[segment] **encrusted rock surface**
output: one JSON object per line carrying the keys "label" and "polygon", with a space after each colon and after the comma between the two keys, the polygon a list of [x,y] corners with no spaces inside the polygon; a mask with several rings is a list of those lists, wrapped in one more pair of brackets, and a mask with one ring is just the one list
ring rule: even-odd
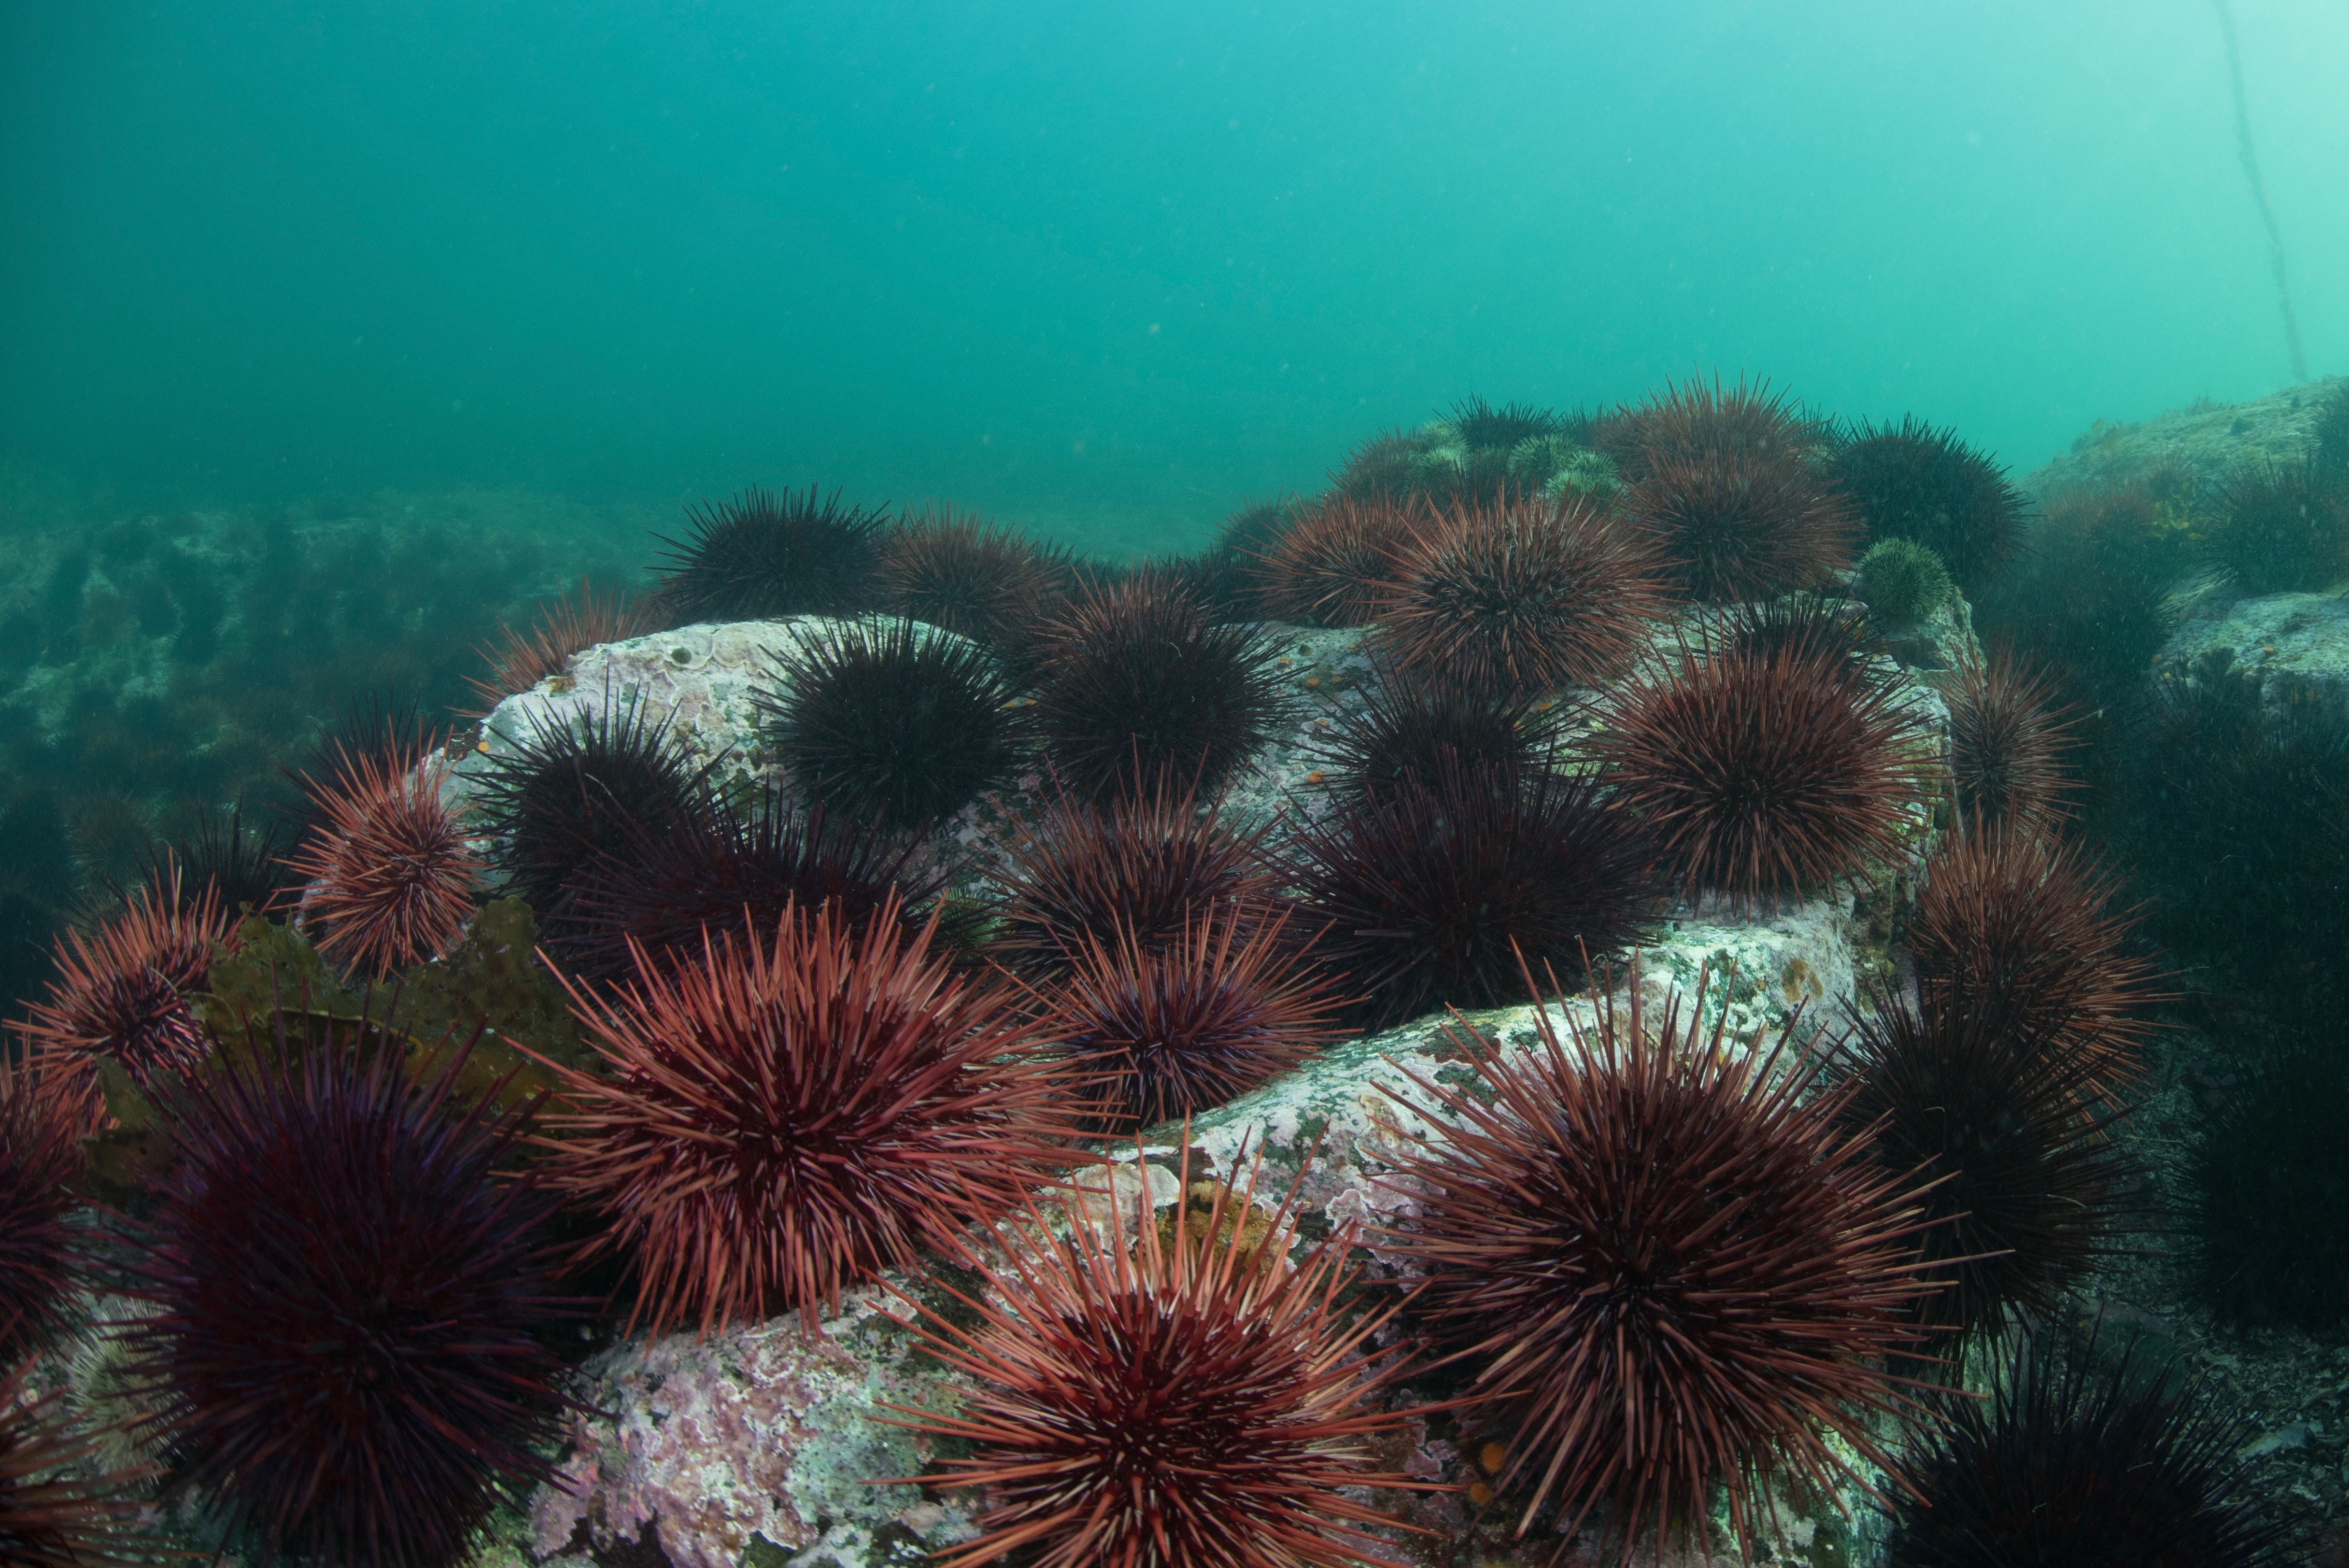
{"label": "encrusted rock surface", "polygon": [[2232,668],[2266,676],[2270,700],[2282,700],[2296,691],[2315,691],[2333,703],[2349,703],[2349,591],[2338,589],[2324,593],[2290,593],[2230,600],[2213,590],[2188,598],[2186,614],[2158,661],[2157,670],[2180,679],[2213,654],[2223,655]]}
{"label": "encrusted rock surface", "polygon": [[2206,486],[2218,483],[2246,464],[2295,461],[2307,452],[2324,400],[2345,383],[2337,377],[2280,391],[2261,399],[2222,405],[2207,398],[2136,424],[2097,422],[2075,440],[2071,449],[2018,481],[2027,493],[2045,500],[2064,491],[2126,483],[2154,467],[2167,465],[2181,469]]}

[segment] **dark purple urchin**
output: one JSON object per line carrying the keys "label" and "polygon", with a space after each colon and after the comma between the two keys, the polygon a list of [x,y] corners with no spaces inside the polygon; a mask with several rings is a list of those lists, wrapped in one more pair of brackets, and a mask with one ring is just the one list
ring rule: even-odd
{"label": "dark purple urchin", "polygon": [[265,1559],[283,1554],[346,1564],[454,1564],[492,1508],[550,1480],[564,1401],[553,1387],[560,1367],[531,1328],[574,1309],[552,1293],[551,1261],[537,1236],[551,1204],[533,1177],[506,1173],[527,1112],[503,1114],[457,1094],[470,1049],[455,1049],[408,1074],[400,1044],[350,1025],[290,1047],[280,1017],[275,1045],[162,1095],[163,1125],[179,1159],[129,1270],[133,1295],[155,1309],[124,1326],[128,1375],[160,1401],[174,1484],[202,1492]]}
{"label": "dark purple urchin", "polygon": [[[657,958],[698,958],[706,934],[739,937],[746,929],[756,941],[770,941],[788,907],[811,912],[829,908],[858,934],[884,907],[928,906],[946,890],[947,869],[904,841],[830,813],[822,804],[802,806],[770,792],[747,802],[719,802],[667,831],[635,830],[625,852],[604,860],[582,873],[571,908],[570,930],[557,949],[575,973],[596,981],[621,978],[636,972],[629,944]],[[905,911],[908,937],[919,927],[919,916]]]}
{"label": "dark purple urchin", "polygon": [[301,879],[283,863],[290,845],[279,822],[248,821],[242,798],[225,811],[212,806],[191,804],[177,814],[169,832],[150,842],[146,869],[140,880],[152,894],[161,894],[177,875],[178,895],[183,902],[201,899],[209,886],[222,909],[233,921],[270,908],[287,891],[299,887]]}
{"label": "dark purple urchin", "polygon": [[2094,1085],[2094,1064],[1996,1009],[1935,1000],[1922,1015],[1902,1000],[1882,997],[1828,1053],[1845,1090],[1838,1114],[1844,1127],[1866,1140],[1878,1166],[1890,1176],[1917,1172],[1933,1184],[1920,1196],[1927,1229],[1920,1255],[1944,1288],[1919,1304],[1918,1315],[1944,1355],[2002,1331],[2012,1308],[2043,1319],[2055,1312],[2064,1293],[2139,1220],[2129,1197],[2133,1170],[2106,1131],[2118,1114],[2084,1111]]}
{"label": "dark purple urchin", "polygon": [[1337,999],[1299,956],[1280,926],[1259,927],[1243,918],[1210,913],[1198,918],[1169,945],[1144,947],[1125,932],[1108,944],[1088,935],[1066,974],[1049,992],[1042,1029],[1067,1051],[1069,1068],[1082,1079],[1095,1130],[1133,1132],[1216,1108],[1303,1062],[1336,1034]]}
{"label": "dark purple urchin", "polygon": [[823,497],[812,482],[803,492],[749,489],[725,502],[705,502],[687,510],[688,537],[682,541],[663,538],[672,567],[662,578],[653,610],[671,624],[771,618],[802,614],[834,615],[869,611],[877,603],[880,548],[890,521],[885,509],[842,506],[837,490]]}
{"label": "dark purple urchin", "polygon": [[1992,583],[2021,545],[2027,502],[1996,463],[1958,438],[1953,429],[1938,428],[1910,415],[1896,425],[1860,424],[1837,446],[1832,461],[1835,476],[1857,510],[1871,542],[1895,537],[1912,540],[1934,551],[1962,591],[1974,595]]}
{"label": "dark purple urchin", "polygon": [[1907,1462],[1909,1489],[1891,1494],[1892,1530],[1882,1559],[1889,1568],[2004,1568],[2023,1564],[2086,1568],[2287,1568],[2304,1561],[2306,1528],[2265,1514],[2246,1486],[2250,1463],[2239,1451],[2256,1429],[2214,1406],[2206,1384],[2183,1377],[2127,1345],[2117,1360],[2088,1345],[2064,1345],[2045,1335],[2021,1339],[1987,1398],[1945,1397]]}
{"label": "dark purple urchin", "polygon": [[1817,593],[1796,593],[1768,601],[1736,604],[1713,620],[1709,641],[1715,647],[1766,658],[1778,654],[1821,661],[1856,684],[1881,683],[1889,676],[1870,665],[1879,647],[1860,605]]}
{"label": "dark purple urchin", "polygon": [[1319,961],[1365,1000],[1358,1010],[1364,1023],[1382,1026],[1444,1007],[1484,1008],[1525,999],[1527,965],[1577,975],[1621,954],[1662,911],[1651,846],[1636,826],[1609,804],[1592,781],[1538,770],[1446,764],[1433,775],[1338,800],[1321,820],[1297,821],[1288,838],[1288,875],[1316,923],[1326,925],[1318,947]]}
{"label": "dark purple urchin", "polygon": [[1082,799],[1099,800],[1128,791],[1168,769],[1208,792],[1218,789],[1269,738],[1282,707],[1273,644],[1252,624],[1214,624],[1197,593],[1153,570],[1113,585],[1082,589],[1071,609],[1047,630],[1034,715],[1048,762],[1061,788]]}
{"label": "dark purple urchin", "polygon": [[1898,858],[1921,789],[1923,722],[1888,685],[1854,681],[1842,654],[1786,648],[1769,654],[1729,648],[1707,654],[1685,645],[1665,670],[1640,674],[1617,693],[1606,727],[1589,748],[1627,814],[1648,826],[1678,878],[1683,896],[1715,892],[1741,909],[1771,908]]}
{"label": "dark purple urchin", "polygon": [[487,769],[474,776],[478,809],[495,842],[492,861],[511,878],[511,891],[530,904],[551,940],[565,938],[573,892],[587,872],[607,859],[623,856],[646,839],[677,830],[693,820],[710,765],[694,763],[672,727],[673,715],[649,716],[639,696],[620,697],[606,688],[601,707],[591,714],[533,718],[525,734],[492,737]]}
{"label": "dark purple urchin", "polygon": [[1390,667],[1361,687],[1363,703],[1316,740],[1313,749],[1330,789],[1340,796],[1391,789],[1406,778],[1433,779],[1444,766],[1497,766],[1528,771],[1547,765],[1552,755],[1560,710],[1555,702],[1467,689],[1450,682],[1423,683]]}
{"label": "dark purple urchin", "polygon": [[65,1305],[84,1274],[71,1216],[81,1202],[76,1189],[83,1166],[78,1141],[85,1119],[80,1090],[51,1078],[41,1058],[13,1064],[0,1049],[0,1368],[14,1367],[71,1324]]}
{"label": "dark purple urchin", "polygon": [[1148,790],[1097,806],[1065,796],[1033,821],[1019,825],[997,846],[1003,866],[995,875],[998,931],[988,951],[998,963],[1037,984],[1058,979],[1090,942],[1109,944],[1128,937],[1153,952],[1171,945],[1197,920],[1231,918],[1261,928],[1280,922],[1292,905],[1279,892],[1263,861],[1262,831],[1237,832],[1220,818],[1220,807],[1162,773]]}
{"label": "dark purple urchin", "polygon": [[876,820],[891,830],[914,832],[943,823],[978,796],[1009,785],[1027,757],[1034,725],[1000,664],[978,644],[908,621],[834,623],[805,636],[781,661],[787,684],[780,695],[758,698],[769,743],[805,791],[845,818]]}

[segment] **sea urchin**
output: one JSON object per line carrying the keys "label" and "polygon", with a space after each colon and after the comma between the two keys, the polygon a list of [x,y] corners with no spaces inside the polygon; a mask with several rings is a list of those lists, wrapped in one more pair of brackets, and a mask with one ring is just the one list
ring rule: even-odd
{"label": "sea urchin", "polygon": [[1607,728],[1591,748],[1624,807],[1652,831],[1690,896],[1701,890],[1720,893],[1739,908],[1770,907],[1897,857],[1920,788],[1918,754],[1925,734],[1921,722],[1890,687],[1853,680],[1847,657],[1827,647],[1724,648],[1707,654],[1683,645],[1670,668],[1639,676],[1619,693]]}
{"label": "sea urchin", "polygon": [[984,1489],[978,1536],[943,1554],[942,1568],[974,1568],[1022,1546],[1035,1568],[1154,1564],[1164,1568],[1401,1567],[1363,1550],[1376,1543],[1347,1527],[1393,1523],[1351,1493],[1365,1486],[1425,1488],[1397,1474],[1377,1474],[1363,1439],[1402,1431],[1414,1413],[1377,1409],[1372,1401],[1405,1367],[1371,1348],[1392,1309],[1347,1322],[1337,1307],[1359,1278],[1345,1260],[1351,1233],[1323,1240],[1294,1268],[1295,1193],[1257,1235],[1251,1183],[1216,1183],[1204,1220],[1179,1205],[1171,1238],[1162,1238],[1147,1198],[1107,1201],[1103,1223],[1081,1222],[1063,1239],[1038,1221],[993,1301],[955,1295],[951,1318],[906,1297],[929,1321],[915,1327],[932,1354],[978,1382],[956,1416],[897,1408],[902,1424],[968,1447],[921,1483]]}
{"label": "sea urchin", "polygon": [[1598,995],[1590,1026],[1560,1008],[1536,1012],[1531,1049],[1506,1052],[1462,1026],[1445,1035],[1480,1080],[1475,1092],[1412,1076],[1424,1100],[1397,1099],[1449,1128],[1442,1140],[1405,1150],[1398,1162],[1419,1215],[1380,1243],[1413,1259],[1428,1275],[1415,1315],[1475,1369],[1471,1389],[1492,1399],[1473,1419],[1506,1447],[1495,1489],[1520,1497],[1519,1535],[1550,1509],[1563,1535],[1600,1513],[1627,1561],[1642,1534],[1705,1538],[1713,1488],[1723,1488],[1740,1545],[1752,1546],[1762,1473],[1774,1469],[1823,1490],[1852,1472],[1843,1447],[1889,1470],[1868,1418],[1907,1404],[1882,1360],[1914,1338],[1906,1312],[1926,1290],[1913,1260],[1914,1216],[1901,1180],[1877,1171],[1864,1140],[1839,1128],[1837,1095],[1811,1097],[1815,1070],[1784,1061],[1787,1043],[1748,1054],[1725,1040],[1725,1011],[1705,1026],[1702,996],[1649,1014],[1635,974],[1627,1007]]}
{"label": "sea urchin", "polygon": [[129,1376],[160,1398],[175,1482],[217,1499],[233,1529],[249,1530],[264,1559],[281,1552],[326,1562],[435,1567],[458,1562],[490,1509],[549,1479],[564,1401],[554,1390],[555,1358],[532,1336],[532,1326],[574,1310],[551,1292],[551,1261],[538,1233],[550,1204],[533,1177],[496,1180],[526,1116],[461,1101],[456,1088],[471,1051],[460,1047],[410,1068],[399,1042],[352,1025],[289,1048],[281,1015],[275,1044],[164,1093],[165,1127],[179,1156],[164,1202],[132,1264],[133,1295],[157,1309],[123,1325]]}
{"label": "sea urchin", "polygon": [[1052,1145],[1074,1130],[1013,986],[958,980],[931,945],[936,922],[907,940],[891,903],[856,935],[834,908],[788,913],[769,941],[709,937],[702,962],[663,968],[643,963],[608,1002],[572,990],[584,1033],[605,1058],[602,1073],[556,1067],[568,1092],[545,1140],[557,1185],[610,1217],[610,1241],[634,1246],[639,1287],[632,1319],[657,1333],[688,1319],[702,1327],[799,1309],[810,1329],[848,1285],[911,1262],[923,1246],[958,1254],[966,1222],[1014,1208],[1058,1163]]}

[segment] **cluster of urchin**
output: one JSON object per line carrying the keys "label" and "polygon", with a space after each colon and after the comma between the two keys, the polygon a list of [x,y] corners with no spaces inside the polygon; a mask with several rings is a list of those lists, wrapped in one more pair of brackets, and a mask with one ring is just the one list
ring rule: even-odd
{"label": "cluster of urchin", "polygon": [[[619,702],[504,753],[472,808],[448,803],[446,741],[393,720],[321,753],[287,888],[243,892],[193,855],[69,950],[0,1088],[0,1340],[12,1360],[57,1335],[88,1265],[72,1224],[82,1153],[120,1068],[160,1141],[125,1285],[147,1308],[122,1330],[166,1480],[212,1500],[222,1545],[313,1561],[452,1563],[493,1507],[541,1481],[566,1397],[540,1327],[585,1311],[563,1281],[598,1256],[624,1262],[629,1328],[715,1327],[795,1312],[812,1332],[851,1287],[955,1261],[994,1271],[947,1311],[906,1297],[917,1332],[970,1390],[956,1412],[899,1411],[955,1454],[911,1481],[973,1495],[978,1532],[947,1560],[1185,1564],[1383,1562],[1401,1523],[1361,1489],[1467,1495],[1431,1518],[1611,1540],[1755,1543],[1775,1480],[1816,1491],[1854,1480],[1852,1455],[1889,1476],[1896,1563],[1957,1563],[1951,1542],[2075,1562],[2281,1563],[2286,1536],[2240,1501],[2223,1423],[2178,1397],[2070,1367],[2029,1338],[1989,1408],[1936,1390],[2019,1316],[2043,1316],[2131,1219],[2127,1174],[2107,1131],[2139,1085],[2152,977],[2107,872],[2054,836],[2070,807],[2068,717],[2044,678],[2004,653],[1952,673],[1943,757],[1838,589],[1864,537],[1920,541],[1967,587],[2013,552],[2018,502],[1992,466],[1925,426],[1837,433],[1765,387],[1688,385],[1599,418],[1467,403],[1434,430],[1371,443],[1319,500],[1249,516],[1205,559],[1105,570],[947,511],[891,521],[813,489],[698,508],[657,592],[633,604],[586,591],[492,655],[491,699],[556,671],[578,649],[655,625],[812,613],[836,617],[784,662],[764,733],[793,790],[744,800],[718,790],[661,717]],[[1412,1203],[1389,1233],[1301,1239],[1296,1192],[1258,1225],[1253,1178],[1221,1172],[1164,1228],[1145,1205],[1069,1233],[1046,1222],[1039,1194],[1102,1179],[1098,1145],[1213,1108],[1308,1059],[1342,1029],[1550,995],[1623,957],[1677,901],[1764,911],[1881,876],[1938,799],[1949,819],[1910,923],[1916,996],[1884,999],[1830,1049],[1733,1052],[1703,1006],[1616,1004],[1510,1050],[1456,1023],[1448,1048],[1474,1071],[1398,1092],[1423,1126],[1389,1179]],[[386,980],[450,951],[484,887],[480,846],[537,913],[587,1050],[537,1061],[551,1109],[482,1081],[469,1042],[427,1043],[288,997],[227,1027],[200,1006],[207,968],[247,937],[222,903],[286,912],[343,975]],[[1323,810],[1282,828],[1230,821],[1223,792],[1282,718],[1266,615],[1368,629],[1378,690],[1327,749]],[[140,1475],[56,1482],[81,1437],[0,1393],[0,1541],[58,1563],[121,1552]],[[1030,769],[1045,802],[999,830],[983,907],[968,908],[940,828]],[[1381,1457],[1432,1418],[1477,1456],[1466,1483],[1408,1477]],[[1356,1243],[1406,1261],[1401,1294],[1366,1278]]]}

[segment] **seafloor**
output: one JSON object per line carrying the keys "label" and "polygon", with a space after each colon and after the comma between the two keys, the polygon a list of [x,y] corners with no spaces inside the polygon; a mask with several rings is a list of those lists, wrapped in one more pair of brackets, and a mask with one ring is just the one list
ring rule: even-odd
{"label": "seafloor", "polygon": [[[902,1563],[968,1535],[968,1508],[872,1479],[915,1472],[928,1457],[922,1442],[874,1420],[875,1399],[935,1408],[951,1398],[956,1376],[925,1357],[863,1291],[821,1339],[786,1321],[709,1336],[599,1343],[581,1371],[584,1404],[561,1464],[571,1489],[548,1488],[492,1523],[475,1562],[547,1568],[719,1568]],[[326,504],[295,521],[192,514],[89,535],[102,561],[115,538],[119,607],[84,613],[78,657],[8,663],[0,721],[53,738],[88,723],[89,692],[109,685],[134,696],[166,678],[141,618],[141,584],[178,554],[233,575],[267,566],[286,531],[348,532],[353,572],[396,562],[415,579],[392,644],[412,655],[403,669],[431,682],[470,654],[431,648],[433,596],[448,588],[416,554],[438,525],[512,535],[495,600],[515,605],[622,559],[629,520],[582,513],[543,497],[509,493]],[[2193,1298],[2170,1231],[2158,1222],[2094,1270],[2069,1310],[2174,1354],[2251,1420],[2252,1485],[2279,1510],[2327,1524],[2349,1517],[2349,1338],[2224,1326]],[[1332,1049],[1299,1071],[1198,1119],[1189,1131],[1194,1170],[1226,1173],[1262,1155],[1267,1192],[1285,1188],[1301,1162],[1309,1233],[1408,1212],[1408,1196],[1381,1182],[1396,1137],[1411,1129],[1410,1076],[1457,1082],[1463,1070],[1435,1020],[1423,1020]],[[1800,1011],[1826,1018],[1855,1002],[1862,980],[1896,972],[1888,941],[1933,824],[1920,814],[1906,859],[1857,895],[1742,919],[1725,910],[1684,910],[1641,960],[1638,983],[1659,995],[1713,970],[1733,1041],[1751,1049]],[[480,742],[492,754],[535,715],[594,706],[606,691],[636,689],[678,712],[680,730],[711,756],[738,745],[752,724],[744,671],[796,631],[766,623],[685,628],[582,655],[566,681],[507,699],[484,721]],[[2199,405],[2137,426],[2098,426],[2022,484],[2036,500],[2118,481],[2163,463],[2215,484],[2247,459],[2292,457],[2304,441],[2322,388],[2303,388],[2240,406]],[[2176,664],[2218,648],[2349,699],[2349,588],[2245,599],[2199,578],[2178,585],[2183,618],[2163,661]],[[1242,820],[1317,809],[1310,741],[1375,676],[1356,633],[1296,629],[1283,634],[1295,725],[1264,751],[1230,810]],[[2150,1093],[2116,1134],[2149,1171],[2146,1212],[2171,1215],[2178,1156],[2237,1069],[2202,1032],[2179,1026],[2157,1037]],[[1550,1539],[1514,1541],[1502,1520],[1454,1497],[1381,1499],[1439,1534],[1391,1543],[1410,1561],[1455,1568],[1595,1561]],[[1850,1488],[1831,1506],[1789,1499],[1761,1546],[1764,1562],[1868,1564],[1880,1530],[1864,1497]],[[1957,600],[1903,657],[1910,701],[1939,720],[1930,676],[1974,646],[1970,615]],[[20,599],[61,574],[59,534],[0,537]],[[1471,1460],[1425,1430],[1385,1457],[1411,1475],[1466,1482]],[[1140,1161],[1154,1196],[1174,1202],[1179,1144],[1162,1130]],[[1530,1008],[1465,1020],[1505,1047],[1529,1038]],[[104,1376],[104,1356],[52,1357],[45,1375],[87,1384]],[[226,718],[194,746],[223,756],[253,742]],[[1398,1261],[1366,1248],[1361,1258],[1374,1276],[1394,1274]],[[359,634],[340,632],[351,675],[362,674]],[[990,808],[972,807],[962,835],[978,845]],[[29,611],[0,603],[0,624]]]}

